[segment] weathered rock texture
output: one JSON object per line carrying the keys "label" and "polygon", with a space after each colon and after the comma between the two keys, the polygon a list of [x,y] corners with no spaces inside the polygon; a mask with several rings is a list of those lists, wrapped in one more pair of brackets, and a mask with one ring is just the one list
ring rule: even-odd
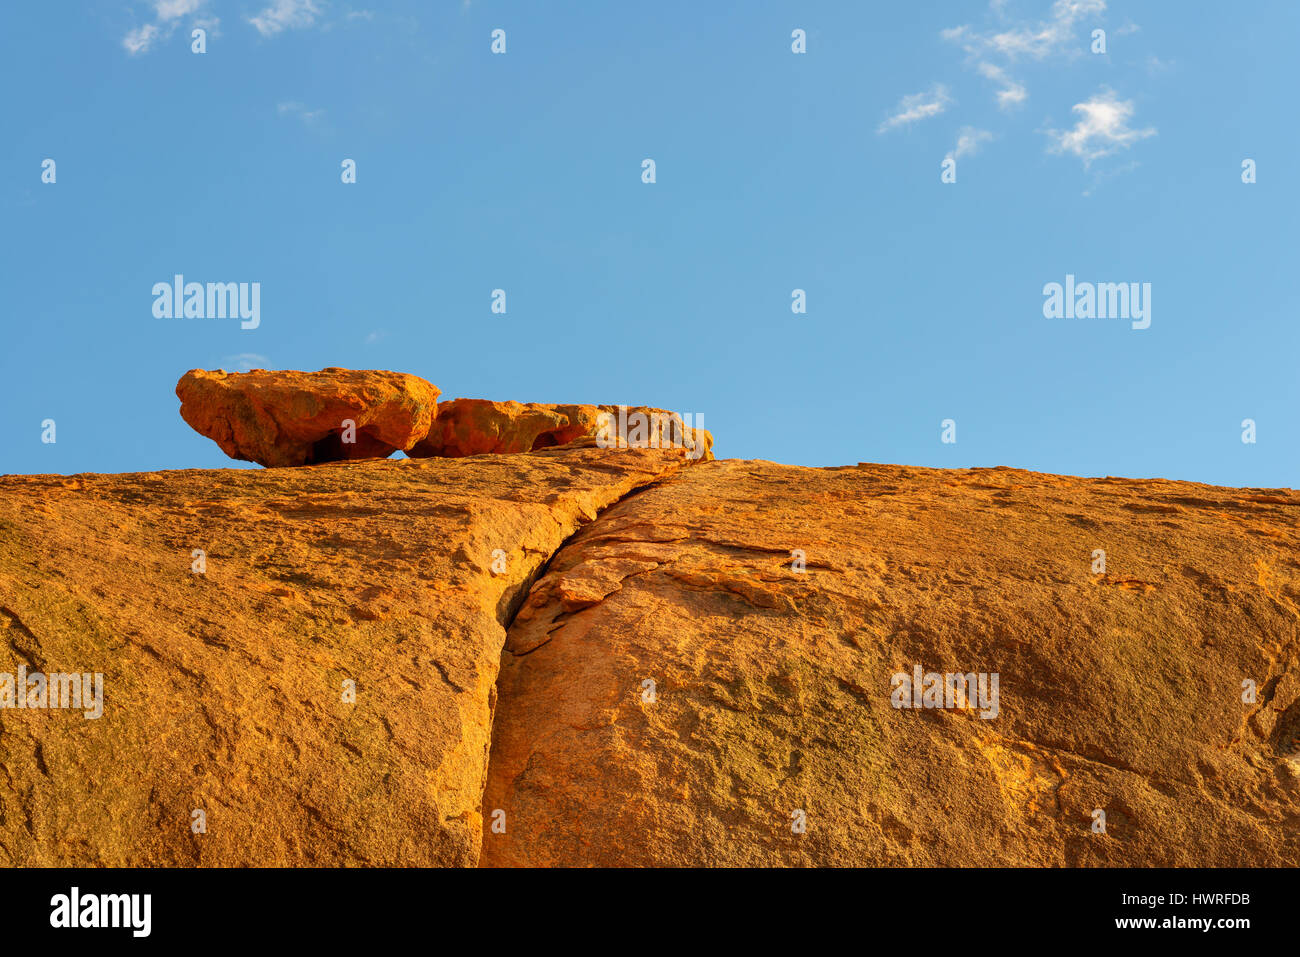
{"label": "weathered rock texture", "polygon": [[[681,450],[610,452],[569,448],[523,456],[339,463],[307,469],[206,471],[0,478],[0,672],[103,672],[103,717],[87,721],[80,710],[0,710],[0,865],[473,865],[480,849],[480,807],[504,627],[532,577],[571,533],[604,506],[685,463]],[[205,812],[207,833],[191,832],[195,809]],[[205,551],[206,574],[194,573],[194,549]],[[343,700],[344,681],[356,681],[355,704]]]}
{"label": "weathered rock texture", "polygon": [[[998,469],[959,472],[884,466],[813,470],[759,462],[721,461],[686,470],[611,508],[560,551],[509,629],[483,813],[506,812],[506,833],[484,832],[485,865],[1300,865],[1300,493],[1234,489],[1161,481],[1089,480]],[[924,671],[1000,674],[999,716],[982,720],[976,710],[894,709],[891,675]],[[1245,679],[1258,683],[1256,703],[1242,703]],[[1095,809],[1105,811],[1106,834],[1092,832]],[[1093,573],[1095,549],[1105,549],[1106,573]],[[792,570],[795,549],[807,558],[803,574]]]}
{"label": "weathered rock texture", "polygon": [[609,439],[617,440],[619,414],[628,422],[636,415],[644,416],[646,435],[634,435],[635,421],[622,438],[645,447],[686,446],[697,460],[712,460],[712,435],[706,429],[689,427],[678,413],[646,407],[621,407],[610,405],[552,405],[460,398],[439,403],[436,418],[427,437],[413,447],[408,454],[416,457],[435,456],[457,457],[489,453],[517,453],[566,444],[584,437],[596,438],[601,428],[601,414],[608,414],[614,427]]}
{"label": "weathered rock texture", "polygon": [[[683,451],[605,451],[584,444],[515,455],[331,464],[310,469],[0,478],[0,670],[104,672],[104,717],[86,721],[79,711],[0,709],[0,856],[3,864],[425,864],[1300,865],[1300,493],[1150,481],[1076,479],[1008,470],[945,471],[887,466],[811,470],[750,461],[691,463]],[[930,671],[999,674],[998,717],[967,710],[892,708],[891,675]],[[207,833],[191,832],[193,810],[206,811]],[[193,573],[194,548],[206,551],[206,574]],[[1106,812],[1106,833],[1092,832],[1095,809]],[[356,681],[356,703],[343,701],[343,681]],[[1259,688],[1255,702],[1242,703],[1245,679]]]}
{"label": "weathered rock texture", "polygon": [[[180,414],[192,428],[215,441],[228,456],[272,467],[369,458],[383,458],[409,448],[428,433],[436,408],[439,389],[415,375],[383,371],[329,368],[316,372],[254,370],[245,374],[192,370],[180,379],[175,392],[182,401]],[[352,421],[355,435],[345,435],[345,421]]]}

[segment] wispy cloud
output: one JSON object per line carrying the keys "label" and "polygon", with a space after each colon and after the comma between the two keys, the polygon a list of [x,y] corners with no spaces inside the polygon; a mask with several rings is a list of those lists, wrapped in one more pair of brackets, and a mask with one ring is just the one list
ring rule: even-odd
{"label": "wispy cloud", "polygon": [[159,28],[154,23],[149,23],[128,31],[122,41],[122,45],[130,55],[136,55],[148,51],[159,34]]}
{"label": "wispy cloud", "polygon": [[1003,111],[1022,105],[1027,98],[1027,90],[1023,85],[1011,79],[1002,68],[988,62],[982,62],[978,64],[979,73],[987,78],[999,84],[1001,88],[997,94],[998,105]]}
{"label": "wispy cloud", "polygon": [[1009,66],[1023,60],[1042,61],[1050,57],[1069,57],[1079,55],[1080,49],[1075,40],[1077,24],[1085,18],[1099,16],[1106,11],[1106,0],[1054,0],[1048,19],[1011,21],[1006,16],[1003,2],[992,0],[989,8],[998,21],[997,26],[982,30],[963,25],[941,31],[941,38],[961,46],[980,74],[998,84],[996,96],[999,107],[1005,110],[1022,105],[1028,95],[1026,87],[1010,75],[998,61]]}
{"label": "wispy cloud", "polygon": [[254,369],[264,369],[269,368],[270,360],[263,355],[251,353],[242,353],[222,358],[223,364],[228,364],[241,372],[248,372]]}
{"label": "wispy cloud", "polygon": [[1081,194],[1085,197],[1089,197],[1099,188],[1110,180],[1132,172],[1142,164],[1135,160],[1107,169],[1099,168],[1091,172],[1091,182]]}
{"label": "wispy cloud", "polygon": [[[981,22],[956,26],[942,31],[940,37],[965,52],[965,66],[995,86],[995,101],[1001,111],[1011,111],[1026,105],[1030,92],[1020,75],[1054,69],[1088,54],[1090,30],[1101,26],[1108,8],[1106,0],[1052,0],[1045,16],[1026,18],[1014,12],[1011,0],[990,0]],[[1112,89],[1105,87],[1080,103],[1078,94],[1072,95],[1074,125],[1066,130],[1038,128],[1048,137],[1047,152],[1060,155],[1078,156],[1094,185],[1137,166],[1135,161],[1122,166],[1113,161],[1093,167],[1100,159],[1128,151],[1139,141],[1158,135],[1154,125],[1136,126],[1134,101],[1121,99]],[[941,84],[926,92],[905,96],[876,131],[881,134],[945,112],[956,101]],[[976,154],[996,133],[964,125],[947,157],[953,159]],[[1129,18],[1111,31],[1119,38],[1139,33],[1140,27]],[[1171,65],[1149,56],[1144,64],[1148,73],[1156,74]],[[1072,101],[1066,99],[1057,110]]]}
{"label": "wispy cloud", "polygon": [[901,126],[906,126],[923,119],[939,115],[953,102],[945,86],[941,84],[936,84],[928,91],[903,96],[893,114],[879,125],[876,132],[883,133]]}
{"label": "wispy cloud", "polygon": [[156,15],[160,20],[174,20],[197,12],[204,4],[206,0],[156,0],[154,7]]}
{"label": "wispy cloud", "polygon": [[[122,40],[122,47],[132,56],[148,52],[156,41],[169,38],[182,18],[199,13],[206,4],[208,0],[154,0],[152,5],[154,14],[153,21],[129,30]],[[214,25],[217,22],[214,17],[211,21]],[[206,25],[201,20],[198,25]]]}
{"label": "wispy cloud", "polygon": [[325,109],[309,110],[303,103],[294,101],[288,101],[277,104],[277,112],[282,116],[297,116],[304,124],[311,125],[325,115]]}
{"label": "wispy cloud", "polygon": [[[999,55],[1013,61],[1022,58],[1041,60],[1050,55],[1065,52],[1072,44],[1077,23],[1085,17],[1103,14],[1106,9],[1106,0],[1055,0],[1048,20],[1020,22],[1005,29],[980,32],[966,25],[942,31],[943,38],[960,44],[973,55]],[[993,11],[1001,13],[1000,9],[995,3]]]}
{"label": "wispy cloud", "polygon": [[1048,152],[1058,154],[1069,153],[1079,157],[1087,169],[1093,161],[1131,147],[1134,143],[1158,133],[1154,127],[1135,129],[1129,125],[1134,113],[1133,101],[1120,101],[1112,90],[1104,88],[1089,99],[1073,106],[1072,111],[1080,116],[1073,129],[1064,131],[1048,130],[1049,143]]}
{"label": "wispy cloud", "polygon": [[321,11],[315,0],[273,0],[267,7],[247,20],[264,37],[274,36],[288,29],[300,29],[312,26],[320,15]]}
{"label": "wispy cloud", "polygon": [[[211,0],[151,0],[153,17],[151,21],[130,29],[121,40],[122,47],[131,55],[146,53],[158,42],[169,38],[183,18],[194,17],[191,25],[205,29],[212,36],[216,36],[220,21],[216,16],[201,16]],[[288,30],[309,28],[317,25],[322,13],[321,0],[269,0],[264,8],[255,14],[244,18],[262,37],[272,37]],[[368,9],[348,11],[343,17],[344,21],[373,20],[376,13]]]}
{"label": "wispy cloud", "polygon": [[967,126],[960,129],[956,146],[946,156],[952,159],[958,159],[964,156],[976,154],[983,143],[990,141],[993,137],[992,132]]}

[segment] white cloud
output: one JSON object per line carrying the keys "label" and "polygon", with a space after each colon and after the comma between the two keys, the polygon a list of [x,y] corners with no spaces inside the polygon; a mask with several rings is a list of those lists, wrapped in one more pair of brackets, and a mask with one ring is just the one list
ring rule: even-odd
{"label": "white cloud", "polygon": [[976,48],[999,53],[1012,60],[1025,56],[1038,60],[1063,51],[1073,40],[1076,23],[1085,17],[1103,14],[1106,9],[1105,0],[1056,0],[1051,9],[1050,19],[1033,23],[1024,23],[1000,32],[982,35],[972,34],[971,39]]}
{"label": "white cloud", "polygon": [[1109,169],[1092,172],[1091,182],[1081,195],[1085,197],[1091,196],[1094,192],[1108,181],[1136,170],[1141,164],[1137,161],[1132,161]]}
{"label": "white cloud", "polygon": [[1112,90],[1103,89],[1086,101],[1073,106],[1073,111],[1080,117],[1073,129],[1065,131],[1048,130],[1049,144],[1048,151],[1052,153],[1072,153],[1080,158],[1086,168],[1095,160],[1128,148],[1134,143],[1157,133],[1156,128],[1135,129],[1129,126],[1134,110],[1132,101],[1120,101]]}
{"label": "white cloud", "polygon": [[[144,24],[127,32],[122,41],[122,45],[129,55],[136,55],[147,52],[157,40],[170,38],[180,19],[200,12],[208,0],[154,0],[153,7],[155,17],[154,22]],[[215,18],[195,21],[195,25],[208,29],[210,25],[214,27],[219,21]]]}
{"label": "white cloud", "polygon": [[998,91],[997,96],[999,107],[1005,110],[1010,109],[1023,103],[1027,97],[1027,91],[1023,85],[1013,83],[1005,88]]}
{"label": "white cloud", "polygon": [[908,125],[920,120],[941,114],[952,102],[945,86],[936,83],[930,91],[917,93],[904,96],[895,109],[895,113],[879,125],[877,133],[883,133],[898,127]]}
{"label": "white cloud", "polygon": [[155,24],[150,23],[129,31],[122,40],[122,45],[131,56],[147,52],[160,32]]}
{"label": "white cloud", "polygon": [[967,126],[960,129],[956,146],[947,154],[948,158],[957,159],[967,155],[974,155],[983,143],[990,141],[994,137],[991,132]]}
{"label": "white cloud", "polygon": [[[153,21],[130,30],[123,38],[122,45],[130,55],[147,52],[157,41],[169,38],[184,18],[194,17],[191,26],[206,29],[211,36],[216,36],[220,21],[216,16],[201,17],[210,0],[152,0]],[[322,12],[319,0],[269,0],[263,10],[245,19],[264,37],[270,37],[289,29],[307,28],[315,25]],[[346,20],[372,20],[374,11],[364,9],[347,13]]]}
{"label": "white cloud", "polygon": [[197,12],[204,4],[205,0],[156,0],[154,7],[157,19],[161,21],[168,21],[180,18]]}
{"label": "white cloud", "polygon": [[997,94],[998,105],[1004,111],[1020,105],[1027,99],[1027,90],[1023,85],[1011,79],[1003,69],[991,63],[982,62],[977,65],[978,71],[987,78],[999,84],[1001,88]]}
{"label": "white cloud", "polygon": [[277,104],[277,112],[281,115],[294,115],[298,117],[306,124],[310,125],[322,117],[325,113],[325,109],[313,110],[308,110],[302,102],[287,101]]}
{"label": "white cloud", "polygon": [[247,18],[248,22],[254,26],[262,36],[273,36],[287,29],[304,28],[312,26],[321,12],[315,0],[272,0],[271,4],[255,16]]}
{"label": "white cloud", "polygon": [[1000,22],[998,26],[982,31],[963,25],[940,31],[943,39],[960,45],[982,75],[1000,85],[996,95],[999,108],[1006,110],[1023,104],[1028,96],[1025,86],[1013,79],[995,61],[1000,59],[1011,65],[1022,59],[1041,61],[1049,57],[1079,55],[1080,49],[1075,42],[1076,27],[1082,19],[1103,14],[1106,9],[1106,0],[1054,0],[1048,19],[1035,21],[1008,21],[1002,0],[991,0],[990,9]]}
{"label": "white cloud", "polygon": [[223,363],[228,363],[241,372],[248,372],[254,369],[265,369],[269,367],[269,359],[263,355],[251,353],[243,353],[235,355],[223,357]]}

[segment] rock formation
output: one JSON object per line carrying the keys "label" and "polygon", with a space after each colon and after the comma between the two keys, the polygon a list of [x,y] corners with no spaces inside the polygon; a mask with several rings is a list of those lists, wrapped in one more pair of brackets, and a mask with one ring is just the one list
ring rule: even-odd
{"label": "rock formation", "polygon": [[103,716],[87,720],[78,709],[0,707],[0,863],[36,865],[1029,865],[1033,866],[1300,865],[1300,493],[1158,481],[1071,478],[1006,469],[941,470],[877,465],[812,470],[758,461],[693,461],[684,449],[605,450],[591,440],[508,455],[333,463],[309,468],[0,478],[0,706],[8,674],[103,673]]}
{"label": "rock formation", "polygon": [[571,448],[522,456],[336,463],[313,468],[0,478],[0,674],[102,673],[102,717],[86,719],[83,709],[0,709],[0,863],[7,865],[474,865],[481,843],[480,809],[498,667],[507,624],[535,574],[568,536],[613,501],[684,466],[682,450],[609,452]]}
{"label": "rock formation", "polygon": [[184,420],[197,431],[215,441],[228,456],[270,467],[389,456],[395,451],[408,449],[429,432],[440,390],[417,376],[385,371],[362,371],[328,368],[315,373],[255,370],[246,374],[193,370],[183,375],[176,388]]}
{"label": "rock formation", "polygon": [[[809,469],[746,461],[721,461],[680,472],[610,509],[559,551],[511,625],[502,667],[484,812],[504,811],[508,829],[483,836],[485,865],[1105,865],[1300,865],[1300,494],[1153,481],[1079,479],[1004,469],[949,471],[889,466]],[[922,673],[999,675],[997,700],[954,707],[895,707],[895,675],[911,676]]]}
{"label": "rock formation", "polygon": [[[490,453],[515,453],[567,444],[583,437],[596,437],[601,433],[603,415],[610,431],[608,441],[618,441],[620,415],[624,422],[623,439],[644,447],[684,446],[694,452],[694,459],[712,460],[712,435],[704,429],[690,427],[679,414],[653,408],[582,405],[552,405],[460,398],[439,403],[437,414],[428,436],[410,450],[409,455],[454,457]],[[641,416],[645,436],[636,436],[637,416]],[[703,442],[703,447],[696,450],[696,441]]]}
{"label": "rock formation", "polygon": [[316,373],[256,370],[245,374],[191,370],[177,384],[181,415],[192,428],[215,441],[230,457],[274,467],[385,457],[400,449],[415,457],[448,457],[525,452],[571,443],[582,438],[600,438],[607,446],[651,448],[685,447],[693,459],[712,460],[712,435],[675,412],[644,407],[538,404],[463,398],[437,403],[438,389],[418,376],[389,372],[329,368]]}

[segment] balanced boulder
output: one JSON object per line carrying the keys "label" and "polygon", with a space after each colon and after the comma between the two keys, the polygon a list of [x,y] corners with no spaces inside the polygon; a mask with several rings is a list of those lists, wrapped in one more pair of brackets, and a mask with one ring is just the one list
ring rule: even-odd
{"label": "balanced boulder", "polygon": [[606,405],[557,405],[461,398],[439,403],[436,416],[428,435],[408,451],[412,457],[455,457],[493,453],[516,453],[563,445],[585,437],[603,438],[610,448],[640,447],[645,448],[685,447],[693,459],[712,460],[712,435],[701,427],[691,427],[690,417],[659,409]]}
{"label": "balanced boulder", "polygon": [[436,412],[439,389],[415,375],[386,371],[327,368],[318,372],[252,370],[248,373],[196,370],[185,373],[176,387],[182,417],[195,430],[215,441],[228,456],[274,468],[348,459],[383,458],[414,445],[428,433]]}

